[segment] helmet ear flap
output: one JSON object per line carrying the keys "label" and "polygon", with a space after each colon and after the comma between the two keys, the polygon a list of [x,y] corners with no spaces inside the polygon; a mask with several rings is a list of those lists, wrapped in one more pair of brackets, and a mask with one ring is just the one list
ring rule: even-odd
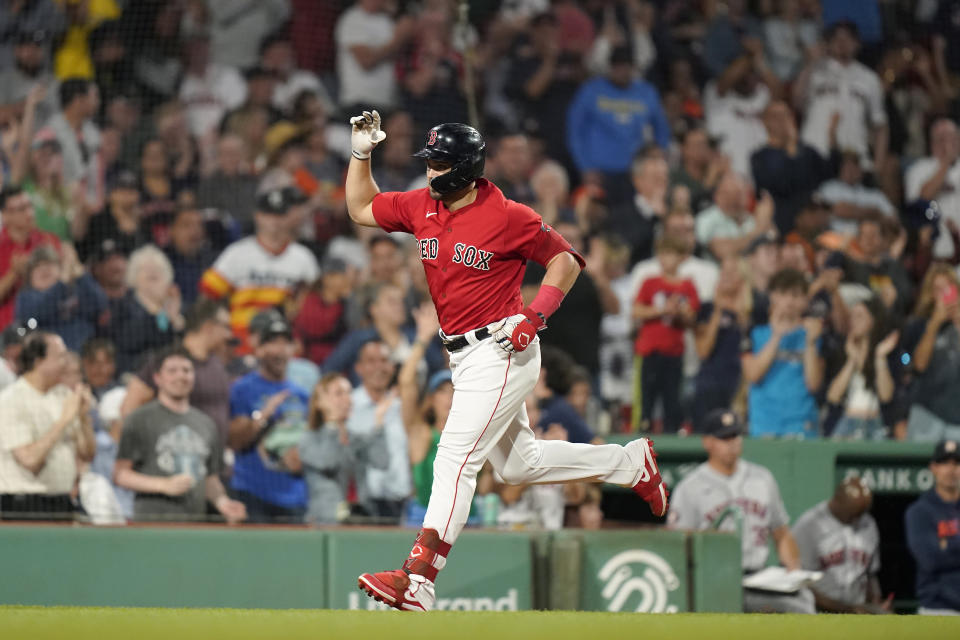
{"label": "helmet ear flap", "polygon": [[430,182],[431,188],[438,193],[445,194],[458,191],[466,187],[471,183],[482,176],[485,163],[485,156],[481,153],[476,153],[462,159],[453,166],[450,171],[434,178]]}

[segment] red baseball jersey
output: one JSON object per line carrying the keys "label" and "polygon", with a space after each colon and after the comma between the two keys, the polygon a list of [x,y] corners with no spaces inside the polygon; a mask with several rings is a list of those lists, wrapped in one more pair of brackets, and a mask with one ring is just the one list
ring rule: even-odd
{"label": "red baseball jersey", "polygon": [[389,232],[404,231],[413,234],[417,240],[428,283],[443,331],[453,336],[478,328],[523,310],[520,287],[527,259],[545,266],[558,253],[569,251],[583,268],[585,262],[562,237],[542,221],[541,217],[529,207],[505,198],[499,188],[482,178],[476,181],[478,193],[474,202],[454,212],[449,211],[442,202],[431,198],[427,188],[406,192],[388,192],[375,195],[372,207],[374,217],[381,228]]}
{"label": "red baseball jersey", "polygon": [[[635,353],[639,355],[648,355],[656,353],[678,357],[683,356],[684,346],[684,328],[674,323],[675,318],[662,316],[646,321],[641,327],[635,340]],[[675,295],[684,298],[695,312],[699,309],[699,301],[693,281],[687,279],[677,282],[669,282],[661,276],[654,276],[644,281],[635,301],[647,306],[662,308],[669,296]]]}
{"label": "red baseball jersey", "polygon": [[[44,245],[54,246],[59,252],[60,246],[59,238],[51,233],[37,229],[30,231],[25,242],[21,244],[14,242],[6,229],[0,229],[0,275],[6,274],[11,267],[13,256],[28,255],[35,249]],[[15,302],[17,293],[23,285],[23,281],[19,279],[0,301],[0,329],[4,328],[14,320]]]}

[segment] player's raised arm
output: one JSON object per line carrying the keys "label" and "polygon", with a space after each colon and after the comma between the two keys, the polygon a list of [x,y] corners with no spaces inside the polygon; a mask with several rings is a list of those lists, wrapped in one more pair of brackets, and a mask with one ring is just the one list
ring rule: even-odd
{"label": "player's raised arm", "polygon": [[373,214],[372,204],[375,196],[380,192],[372,176],[370,164],[370,154],[375,147],[386,138],[386,133],[380,129],[381,119],[377,111],[373,110],[351,118],[352,132],[351,140],[352,148],[352,156],[348,168],[345,185],[345,194],[348,213],[351,219],[357,224],[374,227],[379,226]]}

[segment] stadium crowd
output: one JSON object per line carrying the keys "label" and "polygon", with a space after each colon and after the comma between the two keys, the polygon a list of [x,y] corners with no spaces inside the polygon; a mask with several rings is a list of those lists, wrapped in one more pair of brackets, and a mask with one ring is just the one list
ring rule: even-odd
{"label": "stadium crowd", "polygon": [[[258,0],[10,0],[0,5],[0,356],[0,512],[38,517],[84,509],[101,521],[221,517],[229,521],[419,523],[429,496],[434,456],[453,392],[416,241],[354,226],[346,215],[342,182],[350,150],[348,117],[368,108],[380,109],[388,136],[374,159],[373,174],[383,192],[425,187],[424,166],[412,157],[425,130],[439,122],[476,120],[487,141],[486,175],[509,197],[532,207],[586,258],[586,268],[544,334],[543,378],[527,406],[540,437],[594,443],[610,432],[712,434],[718,410],[733,410],[751,437],[940,441],[960,438],[960,277],[960,20],[960,3],[832,0],[512,0],[472,3],[467,17],[452,0]],[[512,488],[485,473],[478,494],[499,498],[477,500],[476,523],[601,526],[596,486]],[[865,508],[838,490],[839,512],[852,522]],[[531,263],[523,295],[533,294],[544,271]]]}

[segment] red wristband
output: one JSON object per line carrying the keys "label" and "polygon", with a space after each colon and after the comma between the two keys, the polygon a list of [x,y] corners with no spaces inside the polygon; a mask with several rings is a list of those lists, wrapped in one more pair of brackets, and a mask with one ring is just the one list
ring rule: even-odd
{"label": "red wristband", "polygon": [[542,285],[533,301],[530,304],[528,308],[537,313],[541,314],[545,319],[550,317],[559,307],[565,295],[562,290],[557,287],[550,285]]}

